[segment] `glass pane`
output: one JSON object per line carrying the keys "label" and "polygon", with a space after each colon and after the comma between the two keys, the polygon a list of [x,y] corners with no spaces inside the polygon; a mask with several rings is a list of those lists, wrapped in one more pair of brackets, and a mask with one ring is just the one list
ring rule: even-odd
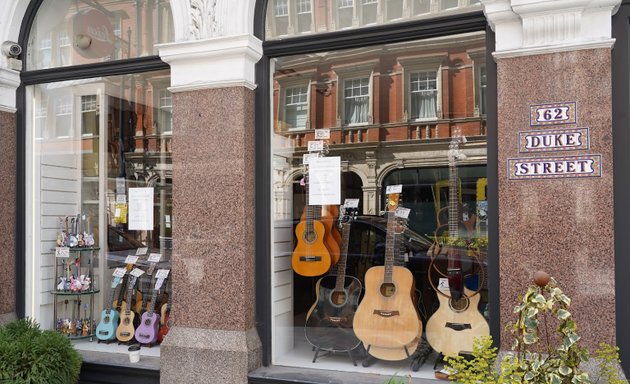
{"label": "glass pane", "polygon": [[40,69],[132,58],[157,54],[156,44],[174,41],[172,17],[169,0],[138,1],[134,0],[115,0],[104,2],[61,0],[45,0],[40,7],[29,34],[26,61],[28,70]]}
{"label": "glass pane", "polygon": [[[39,289],[29,306],[34,311],[28,315],[36,318],[43,328],[60,330],[74,340],[77,348],[103,352],[115,352],[115,345],[88,343],[90,339],[109,340],[100,327],[106,318],[102,311],[114,309],[122,316],[128,308],[140,319],[141,314],[165,315],[171,287],[168,281],[155,291],[156,275],[150,267],[170,269],[171,251],[172,215],[171,96],[168,90],[170,75],[168,71],[140,74],[65,81],[26,87],[34,113],[26,113],[33,118],[27,121],[28,181],[29,201],[32,232],[28,232],[27,254],[35,256],[28,261],[36,272],[28,282]],[[147,272],[134,282],[128,273],[120,280],[112,278],[116,267],[128,271],[136,267]],[[56,257],[57,246],[69,247],[69,257]],[[127,258],[144,248],[145,252],[133,266]],[[154,264],[147,258],[151,254],[160,254],[160,260]],[[153,348],[151,354],[159,357],[159,348]],[[138,331],[133,338],[140,340],[143,331]]]}
{"label": "glass pane", "polygon": [[[477,98],[471,93],[480,69],[474,58],[484,57],[485,33],[475,33],[311,55],[277,58],[273,74],[274,128],[272,143],[273,164],[272,313],[272,363],[278,365],[361,372],[367,369],[352,362],[363,360],[371,372],[385,374],[383,382],[392,375],[433,378],[437,351],[452,354],[447,341],[452,340],[461,351],[471,349],[472,335],[490,334],[485,256],[488,232],[486,187],[487,183],[485,120],[477,111]],[[439,324],[441,314],[450,311],[449,301],[471,317],[464,321],[473,331],[458,332],[452,339],[446,323]],[[287,113],[288,107],[297,104],[308,108],[308,126],[300,130],[290,130],[297,112]],[[442,274],[448,275],[448,269],[464,283],[445,288]],[[406,304],[391,308],[381,297],[403,297]],[[319,151],[315,146],[315,135],[328,135]],[[303,89],[310,89],[309,104],[301,104]],[[392,213],[396,207],[404,209],[401,218]],[[399,185],[399,196],[387,189]],[[416,361],[420,368],[416,371],[409,369]],[[446,294],[462,299],[444,300]],[[352,209],[347,199],[356,199]],[[387,322],[405,317],[401,323]],[[471,159],[464,163],[462,154]]]}
{"label": "glass pane", "polygon": [[478,11],[482,10],[480,0],[469,0],[463,1],[451,0],[287,0],[274,0],[268,2],[265,39],[269,40],[290,38],[307,33],[325,33],[343,29],[356,28],[378,24],[423,19],[468,12]]}

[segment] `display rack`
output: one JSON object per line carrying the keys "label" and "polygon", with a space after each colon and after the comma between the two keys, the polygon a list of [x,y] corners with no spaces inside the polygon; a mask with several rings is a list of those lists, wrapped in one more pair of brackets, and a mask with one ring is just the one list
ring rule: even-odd
{"label": "display rack", "polygon": [[[65,334],[71,339],[88,339],[92,341],[95,334],[94,297],[99,291],[93,271],[95,258],[101,248],[96,247],[66,248],[67,253],[63,250],[57,249],[55,253],[54,272],[54,285],[51,291],[53,298],[53,328]],[[82,282],[80,288],[76,285],[72,287],[69,280]],[[66,302],[60,318],[60,300]],[[82,301],[86,295],[89,301],[88,308]],[[89,277],[89,284],[85,279]],[[80,279],[82,275],[84,279]]]}

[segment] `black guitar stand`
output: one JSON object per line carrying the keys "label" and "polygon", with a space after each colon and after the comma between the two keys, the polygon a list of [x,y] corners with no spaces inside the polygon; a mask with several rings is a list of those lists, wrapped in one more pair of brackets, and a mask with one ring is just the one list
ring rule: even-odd
{"label": "black guitar stand", "polygon": [[112,342],[117,341],[117,339],[113,338],[115,339],[109,340],[103,340],[97,339],[97,344],[104,343],[108,345],[111,343],[114,343]]}
{"label": "black guitar stand", "polygon": [[413,361],[412,359],[411,367],[412,371],[417,372],[419,369],[426,361],[433,351],[432,347],[428,343],[423,337],[421,342],[413,356]]}
{"label": "black guitar stand", "polygon": [[[338,351],[322,350],[321,348],[317,347],[313,347],[312,350],[316,352],[315,353],[312,362],[315,363],[319,357],[328,356],[337,354],[341,353],[345,353],[343,352]],[[353,355],[351,350],[345,351],[352,362],[354,366],[357,366],[357,362]],[[325,351],[325,353],[320,355],[321,351]]]}
{"label": "black guitar stand", "polygon": [[[369,354],[369,351],[371,346],[369,345],[367,349],[367,355],[366,359],[363,360],[362,365],[362,366],[367,368],[368,367],[377,360],[379,360],[379,359]],[[406,352],[407,358],[408,358],[412,356],[409,352],[406,345],[405,347],[404,345],[405,354]]]}

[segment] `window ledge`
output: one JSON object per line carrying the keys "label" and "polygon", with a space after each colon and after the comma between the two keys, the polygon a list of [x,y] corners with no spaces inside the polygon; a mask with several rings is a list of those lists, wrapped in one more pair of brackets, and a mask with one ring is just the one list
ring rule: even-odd
{"label": "window ledge", "polygon": [[[345,372],[319,369],[297,368],[271,365],[273,366],[263,367],[250,372],[248,376],[248,384],[287,384],[291,383],[310,384],[382,384],[388,380],[391,376],[375,374],[365,373]],[[439,380],[430,379],[412,378],[409,382],[402,372],[397,375],[404,378],[404,383],[417,384],[436,384]]]}

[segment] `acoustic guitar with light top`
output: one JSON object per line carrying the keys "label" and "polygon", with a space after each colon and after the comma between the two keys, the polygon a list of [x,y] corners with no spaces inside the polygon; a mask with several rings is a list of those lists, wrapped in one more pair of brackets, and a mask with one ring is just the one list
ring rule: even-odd
{"label": "acoustic guitar with light top", "polygon": [[388,195],[387,210],[387,226],[385,259],[384,266],[374,266],[367,271],[365,277],[365,295],[359,306],[355,315],[353,325],[356,336],[360,339],[369,354],[383,360],[401,360],[410,356],[417,349],[419,337],[422,333],[422,325],[414,301],[414,279],[412,274],[407,268],[394,265],[397,221],[395,214],[400,197],[398,193]]}
{"label": "acoustic guitar with light top", "polygon": [[[445,356],[454,356],[462,352],[471,352],[473,344],[475,338],[489,335],[489,325],[477,308],[480,300],[479,289],[475,292],[465,287],[462,266],[462,257],[468,257],[470,252],[483,272],[483,268],[477,255],[466,247],[455,245],[460,236],[461,220],[458,201],[458,174],[456,162],[466,157],[460,151],[460,144],[465,143],[465,139],[457,132],[453,137],[449,147],[449,176],[448,243],[443,245],[439,243],[438,239],[442,238],[447,226],[441,225],[435,233],[436,243],[431,247],[432,258],[429,267],[429,281],[437,294],[440,306],[427,322],[426,329],[427,340],[433,349]],[[436,258],[446,253],[447,261],[447,274],[441,273],[443,283],[435,287],[432,276],[436,268]],[[485,279],[482,274],[482,281],[480,285],[484,283]]]}
{"label": "acoustic guitar with light top", "polygon": [[305,198],[305,210],[304,219],[297,224],[295,231],[297,242],[296,246],[293,252],[291,261],[293,270],[300,275],[310,277],[323,275],[329,270],[332,264],[332,259],[331,254],[325,243],[326,235],[326,229],[324,225],[321,221],[315,219],[315,206],[309,204],[309,192],[308,173],[306,173],[305,180],[305,187],[306,191]]}

